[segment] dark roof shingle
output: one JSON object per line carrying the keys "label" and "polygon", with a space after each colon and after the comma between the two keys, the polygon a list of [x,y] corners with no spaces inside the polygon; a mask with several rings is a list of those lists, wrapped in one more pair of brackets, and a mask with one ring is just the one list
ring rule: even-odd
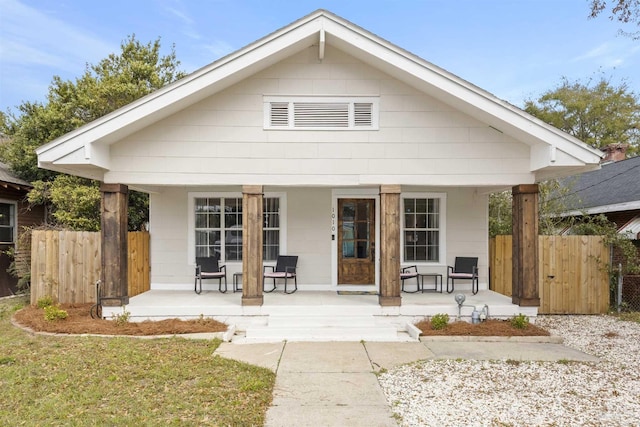
{"label": "dark roof shingle", "polygon": [[577,206],[571,207],[577,209],[586,209],[631,202],[640,201],[640,155],[629,159],[602,165],[601,169],[589,172],[570,178],[564,179],[562,183],[571,187],[569,196],[576,200]]}

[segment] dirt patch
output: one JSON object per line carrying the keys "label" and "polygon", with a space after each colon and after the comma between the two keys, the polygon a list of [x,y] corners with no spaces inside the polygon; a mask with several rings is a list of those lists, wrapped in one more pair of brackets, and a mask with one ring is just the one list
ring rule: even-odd
{"label": "dirt patch", "polygon": [[186,321],[175,319],[156,321],[132,322],[120,323],[110,320],[92,319],[89,311],[92,304],[63,304],[59,306],[69,314],[66,319],[49,321],[44,319],[44,310],[33,306],[26,307],[15,313],[14,318],[18,323],[39,332],[46,332],[76,334],[125,335],[143,336],[158,335],[215,332],[223,332],[227,330],[227,325],[212,319],[206,318]]}
{"label": "dirt patch", "polygon": [[513,327],[509,321],[492,319],[480,323],[474,324],[463,321],[458,321],[450,323],[444,328],[439,330],[432,329],[430,321],[423,321],[416,324],[415,326],[422,331],[421,336],[550,336],[549,332],[533,324],[528,324],[525,328],[521,329]]}

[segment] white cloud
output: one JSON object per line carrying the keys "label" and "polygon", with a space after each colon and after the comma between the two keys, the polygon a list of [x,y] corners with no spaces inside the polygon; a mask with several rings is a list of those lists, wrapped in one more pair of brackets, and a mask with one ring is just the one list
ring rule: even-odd
{"label": "white cloud", "polygon": [[577,62],[579,61],[592,59],[600,57],[609,53],[612,47],[607,43],[603,43],[587,52],[576,57],[572,59],[572,62]]}
{"label": "white cloud", "polygon": [[213,40],[212,42],[202,45],[202,48],[206,51],[212,53],[212,60],[222,57],[234,51],[235,50],[232,45],[226,42],[218,40]]}
{"label": "white cloud", "polygon": [[608,68],[613,68],[621,66],[640,52],[640,46],[625,42],[621,43],[618,40],[618,43],[603,43],[584,53],[573,58],[570,62],[592,62],[601,67]]}
{"label": "white cloud", "polygon": [[[2,60],[15,65],[19,65],[27,67],[33,65],[45,65],[54,67],[58,69],[73,72],[77,71],[78,65],[103,57],[114,51],[118,48],[91,35],[89,31],[71,26],[61,20],[47,15],[16,0],[0,0],[0,8],[2,12],[0,16],[0,44],[2,48]],[[87,58],[87,54],[92,55],[94,58]]]}
{"label": "white cloud", "polygon": [[164,5],[163,9],[171,16],[178,19],[182,25],[182,32],[186,37],[197,40],[201,39],[202,37],[200,33],[197,29],[197,23],[186,10],[184,6],[181,1],[174,1],[172,5]]}

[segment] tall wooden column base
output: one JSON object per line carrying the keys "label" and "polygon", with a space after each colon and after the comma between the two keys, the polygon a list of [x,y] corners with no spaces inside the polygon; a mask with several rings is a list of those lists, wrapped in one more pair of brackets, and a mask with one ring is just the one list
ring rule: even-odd
{"label": "tall wooden column base", "polygon": [[400,210],[400,201],[401,185],[382,185],[380,188],[380,211],[381,221],[380,232],[381,240],[379,244],[380,250],[380,289],[379,304],[382,306],[400,306],[401,302],[400,289],[401,291],[400,276],[400,223],[401,219]]}
{"label": "tall wooden column base", "polygon": [[128,292],[128,241],[127,237],[128,227],[128,186],[120,184],[103,184],[99,187],[102,194],[101,205],[101,259],[102,305],[113,306],[127,305],[129,301]]}
{"label": "tall wooden column base", "polygon": [[263,291],[262,287],[263,261],[263,187],[256,185],[244,185],[243,190],[243,259],[242,263],[243,273],[243,286],[242,305],[255,306],[263,304]]}
{"label": "tall wooden column base", "polygon": [[521,306],[540,306],[538,270],[538,195],[539,189],[537,184],[529,184],[512,187],[513,203],[513,254],[512,275],[513,279],[512,290],[512,302]]}

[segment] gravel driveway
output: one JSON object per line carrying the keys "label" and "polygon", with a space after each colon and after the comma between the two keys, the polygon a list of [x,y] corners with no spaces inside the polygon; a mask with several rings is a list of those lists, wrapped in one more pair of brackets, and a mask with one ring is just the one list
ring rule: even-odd
{"label": "gravel driveway", "polygon": [[380,375],[379,380],[388,401],[404,426],[640,426],[640,324],[620,321],[610,316],[539,316],[536,324],[563,338],[566,345],[596,356],[602,360],[598,363],[558,362],[525,362],[510,360],[483,361],[449,360],[431,360],[400,367]]}

